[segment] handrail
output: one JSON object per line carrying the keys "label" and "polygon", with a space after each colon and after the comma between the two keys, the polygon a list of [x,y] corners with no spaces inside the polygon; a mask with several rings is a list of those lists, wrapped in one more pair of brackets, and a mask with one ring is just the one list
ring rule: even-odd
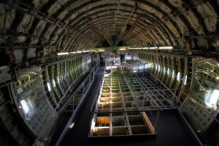
{"label": "handrail", "polygon": [[[53,125],[53,124],[57,119],[57,118],[62,111],[63,113],[63,111],[67,106],[69,103],[81,89],[83,87],[83,83],[87,80],[89,76],[86,78],[85,79],[81,85],[79,85],[79,86],[70,97],[65,103],[62,107],[57,113],[54,118],[50,121],[48,122],[50,123],[46,123],[44,128],[39,135],[35,140],[33,144],[35,146],[37,143],[38,141],[39,143],[40,139],[43,135],[49,128],[49,127]],[[93,72],[96,67],[96,71],[97,71],[99,64],[97,64],[90,70],[90,74],[89,75]]]}
{"label": "handrail", "polygon": [[[64,100],[68,92],[75,83],[76,82],[85,74],[83,72],[81,75],[77,77],[75,81],[73,82],[72,83],[68,88],[63,95],[61,99],[57,104],[58,105]],[[58,108],[57,106],[56,109]]]}
{"label": "handrail", "polygon": [[[63,129],[61,134],[58,140],[57,142],[56,140],[56,146],[58,146],[62,140],[65,134],[69,128],[70,123],[72,122],[75,116],[76,112],[73,112],[72,116],[70,117],[67,124],[66,124],[64,129]],[[92,73],[91,71],[90,73],[85,79],[82,84],[83,86],[82,85],[83,91],[83,97],[79,103],[78,106],[74,111],[78,110],[78,107],[80,107],[82,101],[83,102],[84,101],[84,97],[85,97],[88,91],[87,89],[85,93],[84,92],[84,83],[88,81],[86,80],[90,80],[90,77],[94,71],[95,71],[95,74],[97,72],[98,68],[95,69],[97,70],[93,70],[96,68],[92,69]],[[92,86],[87,87],[89,88]],[[92,83],[94,80],[93,78],[93,80]],[[91,86],[91,81],[90,84]]]}
{"label": "handrail", "polygon": [[[101,89],[100,86],[101,86],[103,82],[100,82],[98,86],[98,90],[96,94],[91,107],[90,110],[91,112],[93,110],[93,106],[94,106],[98,98],[97,98]],[[103,76],[102,74],[101,81],[103,81],[105,69],[104,68]]]}

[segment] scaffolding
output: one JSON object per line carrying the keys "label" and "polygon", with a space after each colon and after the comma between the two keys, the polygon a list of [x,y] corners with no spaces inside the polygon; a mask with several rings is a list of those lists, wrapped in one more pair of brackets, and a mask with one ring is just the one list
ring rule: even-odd
{"label": "scaffolding", "polygon": [[[111,68],[111,72],[103,77],[102,85],[100,88],[100,92],[96,101],[96,107],[91,107],[91,127],[89,135],[89,138],[98,137],[107,137],[130,136],[147,136],[152,135],[156,138],[156,127],[159,117],[159,111],[163,109],[168,109],[172,108],[173,98],[166,93],[168,90],[160,86],[155,82],[153,82],[151,77],[147,74],[143,74],[139,75],[133,74],[130,70],[125,67],[119,67],[115,68]],[[156,116],[147,116],[152,111],[157,111]],[[154,123],[150,122],[153,121]]]}

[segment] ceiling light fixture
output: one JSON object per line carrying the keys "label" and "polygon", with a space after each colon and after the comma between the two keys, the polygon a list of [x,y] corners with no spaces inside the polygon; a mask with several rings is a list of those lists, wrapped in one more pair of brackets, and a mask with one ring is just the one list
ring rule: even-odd
{"label": "ceiling light fixture", "polygon": [[70,53],[68,52],[60,52],[62,53],[57,53],[57,55],[68,55]]}
{"label": "ceiling light fixture", "polygon": [[149,49],[149,47],[144,47],[141,49]]}
{"label": "ceiling light fixture", "polygon": [[158,49],[158,47],[149,47],[149,49]]}
{"label": "ceiling light fixture", "polygon": [[158,48],[161,49],[167,49],[168,50],[173,49],[173,46],[162,46]]}

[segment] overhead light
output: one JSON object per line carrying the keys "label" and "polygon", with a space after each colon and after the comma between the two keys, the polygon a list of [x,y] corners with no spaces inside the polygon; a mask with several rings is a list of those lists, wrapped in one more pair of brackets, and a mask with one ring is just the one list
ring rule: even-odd
{"label": "overhead light", "polygon": [[68,55],[70,53],[68,52],[64,52],[60,53],[57,53],[57,55]]}
{"label": "overhead light", "polygon": [[82,53],[82,51],[75,51],[78,53]]}
{"label": "overhead light", "polygon": [[69,53],[75,54],[78,52],[71,52]]}
{"label": "overhead light", "polygon": [[138,47],[133,48],[135,47],[129,49],[141,50],[142,48],[143,50],[146,49],[144,50],[149,49],[153,50],[158,49],[162,49],[160,50],[165,49],[163,50],[167,49],[168,50],[173,49],[173,46],[163,46],[159,47],[147,47],[137,48]]}
{"label": "overhead light", "polygon": [[149,49],[158,49],[158,47],[149,47]]}
{"label": "overhead light", "polygon": [[98,52],[105,52],[105,49],[98,49]]}
{"label": "overhead light", "polygon": [[173,49],[173,46],[162,46],[160,47],[158,48],[160,49]]}

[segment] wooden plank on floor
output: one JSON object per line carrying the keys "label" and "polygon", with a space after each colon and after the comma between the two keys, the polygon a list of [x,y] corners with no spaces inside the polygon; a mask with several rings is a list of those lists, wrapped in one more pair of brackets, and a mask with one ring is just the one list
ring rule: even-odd
{"label": "wooden plank on floor", "polygon": [[147,124],[147,125],[149,128],[151,133],[154,134],[155,134],[155,130],[148,117],[145,112],[142,112],[142,115],[144,119]]}

